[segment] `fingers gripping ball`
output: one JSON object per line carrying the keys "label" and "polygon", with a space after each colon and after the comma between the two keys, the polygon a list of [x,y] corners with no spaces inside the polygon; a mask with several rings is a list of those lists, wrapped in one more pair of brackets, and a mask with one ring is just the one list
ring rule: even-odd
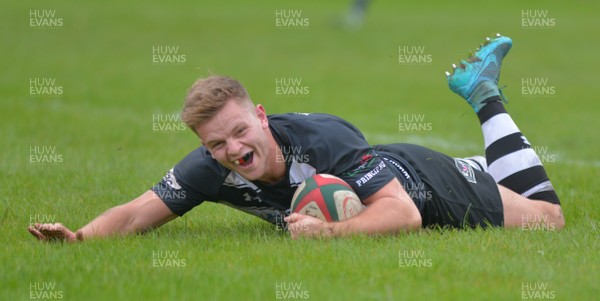
{"label": "fingers gripping ball", "polygon": [[332,175],[324,174],[318,174],[306,180],[297,188],[291,203],[291,211],[297,213],[315,217],[321,220],[329,222],[346,220],[360,213],[364,207],[360,200],[349,185],[341,179]]}

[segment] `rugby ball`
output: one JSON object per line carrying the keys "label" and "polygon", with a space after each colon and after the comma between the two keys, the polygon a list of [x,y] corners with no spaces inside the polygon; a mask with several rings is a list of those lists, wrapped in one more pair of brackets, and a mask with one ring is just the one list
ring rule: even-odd
{"label": "rugby ball", "polygon": [[317,174],[305,180],[296,190],[291,203],[291,211],[297,213],[315,217],[326,222],[341,221],[348,219],[360,213],[365,208],[358,197],[347,183],[341,179],[335,176],[327,174]]}

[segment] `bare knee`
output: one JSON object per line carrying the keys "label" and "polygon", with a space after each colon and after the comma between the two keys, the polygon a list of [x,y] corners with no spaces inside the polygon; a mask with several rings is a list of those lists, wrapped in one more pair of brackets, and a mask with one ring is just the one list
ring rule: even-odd
{"label": "bare knee", "polygon": [[560,205],[550,203],[545,201],[528,199],[500,185],[499,190],[502,198],[506,227],[519,227],[525,230],[559,230],[564,227],[565,222]]}
{"label": "bare knee", "polygon": [[544,201],[538,201],[546,203],[548,219],[551,224],[552,225],[558,230],[562,229],[564,227],[565,223],[564,214],[563,216],[562,210],[560,205],[548,203]]}
{"label": "bare knee", "polygon": [[530,200],[534,205],[537,210],[535,210],[536,212],[532,214],[528,214],[524,219],[523,224],[524,228],[527,225],[534,227],[538,229],[555,230],[559,230],[563,228],[565,224],[565,222],[560,205],[549,203],[545,201],[537,200]]}

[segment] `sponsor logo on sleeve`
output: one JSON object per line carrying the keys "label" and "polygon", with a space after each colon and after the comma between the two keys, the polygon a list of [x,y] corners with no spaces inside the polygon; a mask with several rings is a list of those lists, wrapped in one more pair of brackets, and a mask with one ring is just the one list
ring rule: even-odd
{"label": "sponsor logo on sleeve", "polygon": [[164,183],[174,189],[179,190],[182,188],[178,183],[176,178],[174,174],[174,170],[172,167],[163,178]]}

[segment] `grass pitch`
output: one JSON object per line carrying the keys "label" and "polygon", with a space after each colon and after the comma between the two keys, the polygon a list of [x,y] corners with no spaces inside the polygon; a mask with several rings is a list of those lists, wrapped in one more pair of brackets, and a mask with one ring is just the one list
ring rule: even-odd
{"label": "grass pitch", "polygon": [[[75,3],[69,1],[37,2],[1,3],[2,73],[0,133],[2,137],[0,197],[1,253],[0,300],[54,299],[71,300],[410,300],[512,300],[525,299],[592,300],[599,294],[598,226],[600,207],[595,199],[600,193],[597,128],[599,108],[594,60],[599,50],[596,34],[598,3],[512,1],[492,4],[452,3],[371,3],[364,25],[357,31],[344,30],[340,22],[349,7],[349,1],[279,1],[224,3],[217,1],[186,1],[170,4],[158,1]],[[299,112],[324,112],[342,116],[362,129],[371,143],[414,142],[460,157],[483,153],[481,133],[471,109],[448,90],[442,73],[495,31],[513,37],[514,45],[503,67],[501,82],[510,101],[507,108],[539,153],[562,200],[567,226],[563,231],[524,230],[424,231],[395,237],[292,241],[287,233],[253,217],[221,206],[205,204],[149,235],[111,238],[72,245],[38,243],[24,229],[31,222],[62,222],[74,231],[108,208],[136,197],[162,178],[163,174],[199,143],[190,131],[181,131],[171,119],[181,108],[185,92],[195,79],[212,73],[230,75],[245,83],[253,100],[266,106],[268,113]],[[281,94],[281,79],[292,79],[304,94]],[[410,63],[401,55],[418,55],[418,62]]]}

